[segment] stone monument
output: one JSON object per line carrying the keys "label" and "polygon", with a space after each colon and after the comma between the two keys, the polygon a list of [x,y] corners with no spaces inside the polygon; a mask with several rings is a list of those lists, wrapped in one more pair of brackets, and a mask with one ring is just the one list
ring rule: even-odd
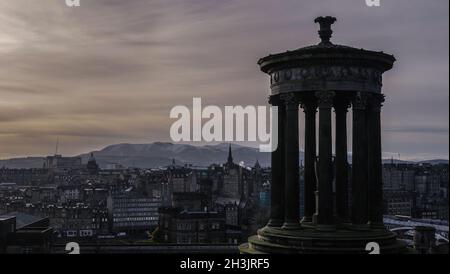
{"label": "stone monument", "polygon": [[[271,89],[270,104],[278,107],[278,147],[272,154],[271,216],[267,225],[240,247],[241,253],[368,253],[365,246],[372,241],[379,245],[381,253],[399,253],[405,251],[405,244],[395,238],[395,234],[386,229],[383,224],[381,134],[380,113],[384,97],[382,93],[382,74],[392,68],[395,61],[394,55],[334,44],[330,40],[332,33],[331,25],[335,22],[336,18],[328,16],[315,18],[315,22],[320,24],[319,36],[321,40],[319,44],[265,57],[258,62],[262,71],[270,76]],[[299,201],[299,137],[298,124],[299,106],[304,110],[305,117],[304,201]],[[346,116],[350,107],[352,112],[352,158],[351,175],[349,172]],[[333,162],[332,115],[333,108],[335,112],[335,157]],[[300,202],[303,203],[305,214],[301,220],[299,214]],[[316,125],[318,129],[318,138],[316,138]],[[316,112],[319,116],[316,124]]]}

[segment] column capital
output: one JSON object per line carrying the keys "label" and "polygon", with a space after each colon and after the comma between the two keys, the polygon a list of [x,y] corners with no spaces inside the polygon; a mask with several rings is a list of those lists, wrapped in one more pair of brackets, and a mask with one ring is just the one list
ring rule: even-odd
{"label": "column capital", "polygon": [[305,114],[315,114],[317,111],[317,101],[313,99],[303,99],[305,100],[301,100],[300,104],[301,108],[303,108]]}
{"label": "column capital", "polygon": [[351,101],[347,98],[340,98],[338,96],[334,102],[334,108],[336,113],[340,113],[344,112],[346,113],[351,106]]}
{"label": "column capital", "polygon": [[381,94],[369,94],[368,96],[368,100],[367,105],[369,110],[375,112],[380,112],[383,105],[383,102],[385,102],[385,95]]}
{"label": "column capital", "polygon": [[364,92],[357,92],[353,98],[352,99],[352,103],[353,109],[358,110],[365,110],[367,106],[367,94]]}
{"label": "column capital", "polygon": [[285,93],[280,95],[280,100],[285,104],[287,108],[291,109],[292,108],[298,108],[299,101],[298,100],[296,96],[292,93]]}
{"label": "column capital", "polygon": [[331,108],[333,105],[333,101],[335,96],[335,92],[333,91],[319,91],[315,92],[315,95],[318,100],[318,107],[321,108]]}
{"label": "column capital", "polygon": [[272,105],[273,106],[279,106],[280,102],[279,96],[275,95],[271,95],[269,96],[268,97],[268,103]]}

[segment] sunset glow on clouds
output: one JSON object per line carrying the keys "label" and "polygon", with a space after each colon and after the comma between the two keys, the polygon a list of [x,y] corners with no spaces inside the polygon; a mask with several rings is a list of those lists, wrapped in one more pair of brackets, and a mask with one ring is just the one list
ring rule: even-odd
{"label": "sunset glow on clouds", "polygon": [[172,121],[169,117],[170,109],[176,105],[191,105],[193,97],[202,97],[205,104],[224,105],[266,105],[269,86],[267,77],[258,69],[257,60],[265,55],[318,43],[317,26],[312,21],[318,15],[332,15],[337,17],[332,42],[391,53],[398,59],[393,70],[385,74],[383,91],[387,96],[383,111],[383,151],[411,158],[448,158],[449,107],[448,0],[431,1],[413,0],[382,1],[380,8],[368,8],[362,0],[325,1],[269,0],[86,0],[78,8],[68,8],[62,0],[15,1],[0,1],[0,158],[33,155],[45,155],[53,153],[56,139],[59,135],[61,154],[73,155],[121,142],[142,143],[157,141],[170,141],[169,131]]}

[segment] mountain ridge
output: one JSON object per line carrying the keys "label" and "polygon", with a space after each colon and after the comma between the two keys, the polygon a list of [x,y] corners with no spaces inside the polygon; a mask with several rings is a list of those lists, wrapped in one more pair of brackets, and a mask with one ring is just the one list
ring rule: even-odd
{"label": "mountain ridge", "polygon": [[[142,144],[122,143],[109,145],[101,149],[81,154],[76,156],[82,157],[84,164],[89,158],[92,152],[100,167],[104,168],[109,164],[117,163],[126,167],[151,168],[170,165],[173,159],[179,164],[191,164],[195,166],[208,166],[214,163],[217,164],[225,163],[228,156],[228,148],[231,144],[233,158],[235,163],[244,162],[245,165],[253,167],[257,160],[261,166],[270,166],[270,153],[261,152],[256,148],[235,144],[221,143],[213,145],[204,145],[196,146],[189,144],[175,144],[168,142],[155,142]],[[16,158],[0,160],[0,167],[13,168],[38,168],[42,167],[46,157],[23,157],[21,158]],[[406,161],[394,159],[394,163],[430,163],[432,164],[447,163],[450,161],[443,159],[436,159],[421,161]],[[299,151],[300,160],[303,161],[303,152]],[[383,162],[389,163],[392,159],[383,159]],[[350,162],[352,157],[349,157]]]}

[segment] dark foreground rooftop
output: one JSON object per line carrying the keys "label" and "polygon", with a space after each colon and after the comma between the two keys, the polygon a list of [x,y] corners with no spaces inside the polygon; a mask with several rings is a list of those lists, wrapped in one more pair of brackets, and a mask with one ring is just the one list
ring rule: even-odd
{"label": "dark foreground rooftop", "polygon": [[[125,244],[84,244],[80,243],[80,254],[91,254],[95,253],[104,254],[239,254],[239,250],[237,245],[217,244],[219,245],[207,244],[181,245],[179,244],[149,244],[145,245]],[[53,245],[53,253],[68,253],[65,250],[65,245]]]}

